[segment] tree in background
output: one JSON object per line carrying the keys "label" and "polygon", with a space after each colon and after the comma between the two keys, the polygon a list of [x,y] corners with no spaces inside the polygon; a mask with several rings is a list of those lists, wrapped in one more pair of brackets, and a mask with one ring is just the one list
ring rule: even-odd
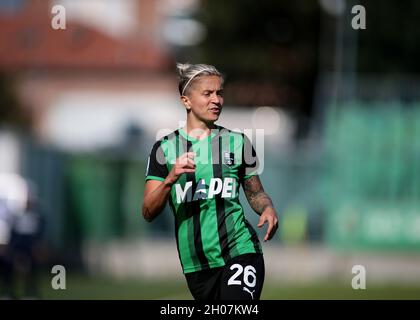
{"label": "tree in background", "polygon": [[358,72],[363,72],[387,74],[404,73],[413,74],[420,73],[420,2],[415,0],[399,1],[386,1],[379,3],[365,0],[361,3],[366,7],[366,17],[367,25],[366,29],[358,33],[359,39],[358,62]]}
{"label": "tree in background", "polygon": [[320,15],[320,10],[316,1],[306,1],[300,0],[292,2],[239,0],[225,1],[219,0],[204,1],[197,18],[204,23],[207,29],[207,36],[199,48],[203,60],[216,65],[225,72],[227,77],[226,94],[227,103],[242,106],[253,106],[270,105],[284,108],[296,116],[298,123],[297,137],[304,137],[308,131],[307,119],[311,117],[313,96],[318,64],[319,19]]}
{"label": "tree in background", "polygon": [[[198,49],[190,50],[191,60],[204,61],[216,65],[227,74],[226,97],[228,104],[247,106],[270,105],[283,108],[295,115],[298,123],[297,138],[305,137],[309,130],[309,124],[314,114],[314,94],[317,78],[321,70],[320,59],[327,61],[327,72],[334,72],[334,43],[339,19],[322,11],[320,1],[269,1],[235,0],[228,1],[216,0],[203,0],[197,18],[206,26],[207,36]],[[346,65],[340,70],[344,72],[355,71],[361,76],[366,73],[387,74],[396,79],[395,75],[415,74],[420,72],[420,48],[418,44],[420,37],[420,2],[413,0],[380,2],[350,0],[346,2],[344,25],[343,43],[345,52],[349,41],[348,35],[354,32],[355,48],[353,53],[344,52],[344,54],[354,54],[354,70],[347,70]],[[357,3],[366,7],[367,30],[353,30],[350,23],[352,16],[351,7]],[[320,57],[320,42],[323,36],[328,41],[327,45],[331,50],[322,53],[326,57]],[[321,35],[321,25],[329,26],[324,35]]]}

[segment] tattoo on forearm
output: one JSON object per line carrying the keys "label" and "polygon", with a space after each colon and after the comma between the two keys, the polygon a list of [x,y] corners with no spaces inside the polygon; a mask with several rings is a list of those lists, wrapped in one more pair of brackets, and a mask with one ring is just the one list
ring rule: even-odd
{"label": "tattoo on forearm", "polygon": [[273,207],[273,203],[272,203],[271,199],[265,191],[258,176],[253,176],[249,178],[244,182],[244,191],[249,203],[253,210],[259,214],[261,214],[265,209],[269,207]]}

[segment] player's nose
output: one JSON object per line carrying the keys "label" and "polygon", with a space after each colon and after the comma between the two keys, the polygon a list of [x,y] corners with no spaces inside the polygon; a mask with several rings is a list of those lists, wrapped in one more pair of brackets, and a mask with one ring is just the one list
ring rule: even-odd
{"label": "player's nose", "polygon": [[220,107],[222,103],[222,99],[218,94],[214,93],[213,93],[211,97],[211,101],[214,105],[215,104]]}

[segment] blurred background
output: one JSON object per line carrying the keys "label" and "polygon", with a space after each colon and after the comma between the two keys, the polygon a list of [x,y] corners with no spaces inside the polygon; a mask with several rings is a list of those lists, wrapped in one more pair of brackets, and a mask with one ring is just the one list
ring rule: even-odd
{"label": "blurred background", "polygon": [[[0,0],[0,228],[1,298],[79,299],[191,299],[180,266],[176,249],[172,214],[168,208],[150,225],[141,216],[145,166],[151,146],[163,131],[175,130],[185,122],[185,111],[179,100],[175,62],[211,63],[226,75],[225,106],[219,124],[234,129],[265,129],[263,184],[272,198],[280,216],[280,228],[273,241],[263,244],[266,267],[266,283],[261,299],[420,299],[420,59],[420,3],[416,0],[379,2],[348,0],[290,1],[202,0]],[[353,265],[363,265],[366,270],[366,290],[354,290],[351,285]],[[54,290],[51,286],[53,265],[66,267],[66,290]],[[357,30],[352,27],[354,5],[363,5],[366,10],[366,28]],[[65,9],[65,29],[55,30],[52,26],[56,4]],[[247,217],[255,228],[258,220],[241,194]],[[261,240],[266,228],[259,232]]]}

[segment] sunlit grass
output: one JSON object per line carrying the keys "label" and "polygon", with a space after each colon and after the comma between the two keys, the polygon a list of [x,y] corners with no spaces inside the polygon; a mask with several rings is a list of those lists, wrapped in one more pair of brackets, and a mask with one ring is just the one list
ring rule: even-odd
{"label": "sunlit grass", "polygon": [[[156,299],[169,300],[173,299],[186,300],[192,299],[185,282],[183,278],[175,279],[150,280],[146,279],[124,279],[120,280],[101,277],[92,277],[71,274],[66,276],[66,290],[53,290],[51,286],[51,278],[44,276],[41,282],[41,291],[43,299],[78,299],[83,300],[87,299],[124,300],[146,300]],[[314,299],[416,299],[420,300],[420,285],[416,286],[392,285],[381,285],[369,286],[364,290],[355,290],[347,283],[331,283],[297,284],[265,283],[261,299],[265,300]]]}

